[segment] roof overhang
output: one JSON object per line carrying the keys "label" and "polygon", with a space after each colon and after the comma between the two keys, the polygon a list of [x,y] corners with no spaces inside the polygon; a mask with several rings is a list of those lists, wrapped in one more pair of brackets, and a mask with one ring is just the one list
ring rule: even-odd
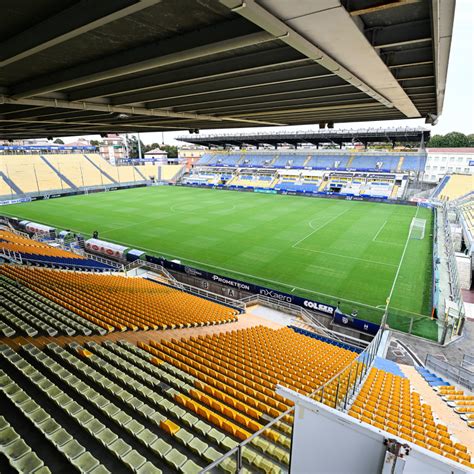
{"label": "roof overhang", "polygon": [[0,33],[0,138],[59,136],[117,132],[183,130],[381,120],[426,117],[433,123],[442,111],[452,31],[455,0],[321,0],[315,1],[262,0],[115,0],[111,3],[86,0],[53,0],[19,3],[15,0],[3,0],[2,12],[9,21]]}

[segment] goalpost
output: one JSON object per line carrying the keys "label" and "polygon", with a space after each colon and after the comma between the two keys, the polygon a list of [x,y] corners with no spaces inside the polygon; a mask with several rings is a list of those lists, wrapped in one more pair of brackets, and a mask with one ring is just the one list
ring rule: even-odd
{"label": "goalpost", "polygon": [[413,239],[421,240],[423,239],[425,235],[426,219],[414,218],[413,218],[411,222],[410,229],[410,238]]}

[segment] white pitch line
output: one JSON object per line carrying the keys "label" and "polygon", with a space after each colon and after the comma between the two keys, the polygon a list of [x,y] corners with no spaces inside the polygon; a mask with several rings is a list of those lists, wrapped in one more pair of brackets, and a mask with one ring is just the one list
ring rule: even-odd
{"label": "white pitch line", "polygon": [[325,222],[325,223],[318,227],[301,239],[292,245],[293,249],[294,248],[313,234],[326,226],[333,221],[349,211],[352,208],[349,208],[338,214]]}
{"label": "white pitch line", "polygon": [[375,236],[372,240],[375,242],[378,236],[385,226],[387,222],[387,219],[382,225],[378,231]]}
{"label": "white pitch line", "polygon": [[[293,288],[293,291],[297,289],[302,291],[306,291],[313,294],[325,296],[336,299],[339,301],[344,301],[366,307],[375,309],[379,309],[375,306],[344,298],[320,292],[274,280],[269,279],[238,271],[203,262],[166,252],[162,252],[155,249],[150,249],[145,247],[137,246],[135,247],[138,249],[151,252],[154,254],[162,254],[162,255],[194,263],[211,269],[212,270],[216,269],[238,275],[249,277],[259,281],[273,283],[289,288]],[[131,244],[116,240],[110,240],[115,243],[125,245],[131,245]]]}
{"label": "white pitch line", "polygon": [[[398,278],[402,265],[408,246],[410,238],[411,224],[410,226],[403,251],[400,260],[390,291],[388,296],[386,300],[386,311],[389,306],[391,298],[393,294]],[[415,215],[412,219],[416,218],[419,210],[418,206]]]}
{"label": "white pitch line", "polygon": [[379,265],[389,266],[393,267],[397,267],[397,265],[388,263],[370,260],[356,257],[338,254],[324,251],[320,251],[301,247],[294,247],[295,249],[305,251],[309,251],[309,252],[325,254],[343,258],[347,259],[351,259],[361,261],[368,263]]}

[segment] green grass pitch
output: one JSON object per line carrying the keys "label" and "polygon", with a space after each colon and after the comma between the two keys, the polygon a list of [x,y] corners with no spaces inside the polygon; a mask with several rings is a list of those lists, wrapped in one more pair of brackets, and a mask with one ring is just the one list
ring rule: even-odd
{"label": "green grass pitch", "polygon": [[80,232],[89,237],[97,228],[100,238],[144,250],[151,254],[180,259],[183,263],[224,275],[332,304],[340,301],[342,310],[348,312],[357,309],[359,318],[379,322],[398,269],[413,217],[426,219],[425,239],[409,241],[389,306],[389,326],[407,331],[412,318],[412,332],[433,339],[437,338],[437,326],[430,318],[432,255],[432,215],[429,209],[399,205],[266,194],[161,186],[93,194],[4,206],[1,213]]}

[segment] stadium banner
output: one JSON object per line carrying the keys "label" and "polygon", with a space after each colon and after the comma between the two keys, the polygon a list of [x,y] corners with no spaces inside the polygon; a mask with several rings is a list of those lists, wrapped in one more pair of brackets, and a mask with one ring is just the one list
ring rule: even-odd
{"label": "stadium banner", "polygon": [[349,327],[356,330],[370,334],[374,335],[379,331],[380,326],[374,323],[356,318],[350,316],[343,313],[336,309],[334,316],[333,322],[339,325]]}
{"label": "stadium banner", "polygon": [[280,302],[289,303],[299,306],[305,309],[322,313],[332,317],[334,322],[341,325],[355,329],[361,332],[373,335],[377,333],[379,325],[364,320],[351,317],[342,313],[334,306],[295,295],[274,290],[269,288],[223,276],[184,265],[175,261],[170,261],[162,257],[155,257],[147,255],[145,259],[150,262],[163,266],[164,268],[193,276],[211,281],[243,291],[258,295],[261,295]]}
{"label": "stadium banner", "polygon": [[[308,197],[319,198],[360,201],[402,205],[417,206],[416,202],[401,200],[394,200],[382,197],[371,197],[367,195],[359,196],[338,193],[334,193],[293,190],[277,189],[273,194],[277,194]],[[174,184],[170,183],[171,185],[189,187],[206,187],[216,189],[221,189],[229,191],[252,192],[260,192],[255,189],[257,188],[236,186],[231,185],[229,186],[209,184],[193,183],[178,183]]]}
{"label": "stadium banner", "polygon": [[37,150],[60,151],[85,150],[90,151],[94,151],[98,148],[94,146],[79,146],[57,145],[9,145],[7,146],[0,146],[0,150],[15,151],[33,151]]}
{"label": "stadium banner", "polygon": [[22,198],[6,200],[0,201],[0,206],[3,205],[17,204],[19,203],[30,202],[32,199],[28,197],[24,198]]}
{"label": "stadium banner", "polygon": [[258,193],[273,194],[277,194],[277,190],[264,188],[254,188],[254,192]]}
{"label": "stadium banner", "polygon": [[59,193],[50,194],[46,193],[39,195],[34,196],[29,196],[22,198],[0,201],[0,206],[3,205],[14,204],[42,200],[79,195],[97,193],[107,191],[115,191],[141,187],[145,187],[148,185],[144,183],[135,184],[122,186],[104,187],[100,187],[96,189],[80,189],[76,191],[67,191]]}

